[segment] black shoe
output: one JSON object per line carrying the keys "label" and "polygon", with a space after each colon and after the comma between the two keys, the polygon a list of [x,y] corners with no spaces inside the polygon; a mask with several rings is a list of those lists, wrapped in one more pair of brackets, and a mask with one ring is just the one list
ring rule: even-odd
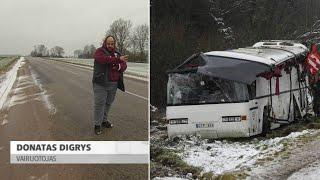
{"label": "black shoe", "polygon": [[98,135],[102,134],[101,127],[102,126],[96,125],[94,127],[95,134]]}
{"label": "black shoe", "polygon": [[102,127],[107,128],[112,128],[113,126],[113,124],[109,121],[105,121],[107,122],[102,122]]}

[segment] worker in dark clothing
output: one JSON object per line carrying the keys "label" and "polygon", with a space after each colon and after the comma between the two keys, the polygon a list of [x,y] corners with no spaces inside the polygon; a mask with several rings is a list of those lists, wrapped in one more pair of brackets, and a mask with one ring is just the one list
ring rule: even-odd
{"label": "worker in dark clothing", "polygon": [[124,91],[123,77],[123,73],[127,67],[126,61],[128,60],[128,56],[123,56],[118,52],[116,51],[115,40],[114,36],[107,36],[104,41],[102,47],[97,49],[94,55],[94,61],[93,76],[92,80],[93,84],[94,104],[94,118],[93,116],[94,124],[94,132],[98,135],[102,133],[102,127],[111,128],[113,125],[109,119],[108,116],[111,105],[115,98],[117,88]]}

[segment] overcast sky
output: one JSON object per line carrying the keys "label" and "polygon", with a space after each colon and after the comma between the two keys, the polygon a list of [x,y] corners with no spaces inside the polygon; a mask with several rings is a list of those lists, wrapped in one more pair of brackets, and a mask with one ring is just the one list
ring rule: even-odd
{"label": "overcast sky", "polygon": [[0,0],[0,54],[20,54],[24,55],[29,54],[32,50],[34,45],[41,44],[46,45],[49,49],[57,45],[63,47],[67,55],[73,55],[73,51],[77,49],[82,49],[87,44],[93,44],[98,48],[110,24],[115,20],[121,18],[132,21],[133,26],[140,24],[149,24],[149,0]]}

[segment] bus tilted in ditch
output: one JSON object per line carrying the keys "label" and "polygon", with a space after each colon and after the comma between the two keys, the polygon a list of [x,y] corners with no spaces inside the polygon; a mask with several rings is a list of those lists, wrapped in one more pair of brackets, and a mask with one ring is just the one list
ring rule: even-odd
{"label": "bus tilted in ditch", "polygon": [[236,49],[225,51],[217,51],[195,54],[190,57],[183,63],[174,69],[168,72],[166,116],[169,122],[167,127],[169,137],[177,135],[198,135],[209,138],[242,137],[247,137],[261,134],[265,134],[270,130],[279,127],[283,124],[288,124],[305,116],[310,109],[308,100],[309,94],[308,86],[309,87],[307,71],[305,60],[308,52],[308,48],[302,44],[292,41],[271,40],[259,42],[250,47]]}

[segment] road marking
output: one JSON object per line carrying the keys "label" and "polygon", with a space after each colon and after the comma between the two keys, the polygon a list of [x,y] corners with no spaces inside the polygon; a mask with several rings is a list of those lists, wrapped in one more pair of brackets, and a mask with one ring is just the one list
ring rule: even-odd
{"label": "road marking", "polygon": [[128,91],[125,91],[125,93],[132,95],[145,100],[148,101],[148,98],[135,94]]}

